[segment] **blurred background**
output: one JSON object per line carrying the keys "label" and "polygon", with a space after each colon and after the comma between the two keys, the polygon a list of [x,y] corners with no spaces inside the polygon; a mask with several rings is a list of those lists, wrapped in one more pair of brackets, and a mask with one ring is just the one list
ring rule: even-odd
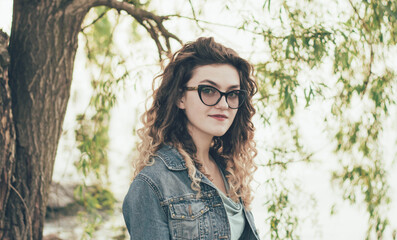
{"label": "blurred background", "polygon": [[[261,239],[322,239],[327,240],[396,239],[397,223],[397,104],[397,5],[396,1],[320,0],[239,0],[197,1],[193,0],[145,1],[134,0],[129,2],[158,16],[168,16],[164,26],[184,43],[202,36],[213,36],[215,40],[232,48],[255,65],[255,75],[259,88],[255,101],[257,113],[254,119],[258,152],[256,160],[259,167],[252,184],[255,198],[252,209]],[[147,30],[135,19],[125,12],[103,7],[98,7],[91,10],[84,21],[79,37],[79,46],[75,62],[71,94],[56,157],[44,231],[46,239],[129,239],[121,212],[121,204],[132,179],[131,163],[136,155],[136,131],[140,126],[139,117],[151,102],[146,100],[151,93],[153,80],[167,61],[164,53],[160,52]],[[0,0],[0,28],[10,35],[12,16],[12,0]],[[180,42],[171,39],[171,49],[176,52],[181,46]]]}

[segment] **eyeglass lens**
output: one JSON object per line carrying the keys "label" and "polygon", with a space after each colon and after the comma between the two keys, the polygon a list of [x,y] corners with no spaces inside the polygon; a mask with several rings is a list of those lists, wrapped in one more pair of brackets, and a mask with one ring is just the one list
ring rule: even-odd
{"label": "eyeglass lens", "polygon": [[205,86],[201,85],[199,88],[200,97],[203,103],[209,106],[212,106],[217,104],[220,100],[223,94],[224,95],[225,95],[226,101],[227,102],[229,107],[232,108],[237,108],[242,104],[244,100],[245,92],[240,90],[235,90],[222,94],[219,90],[213,87],[209,86]]}

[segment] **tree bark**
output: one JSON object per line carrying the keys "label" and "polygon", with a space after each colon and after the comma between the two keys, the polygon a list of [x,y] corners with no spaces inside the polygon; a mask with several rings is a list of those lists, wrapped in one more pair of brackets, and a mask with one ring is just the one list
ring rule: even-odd
{"label": "tree bark", "polygon": [[42,239],[43,224],[46,212],[47,192],[52,176],[53,167],[69,95],[72,78],[74,60],[78,41],[77,37],[80,30],[82,21],[89,9],[78,9],[77,1],[57,0],[14,0],[12,31],[10,41],[10,66],[9,71],[12,105],[16,134],[15,168],[7,202],[5,216],[5,224],[2,236],[6,239]]}
{"label": "tree bark", "polygon": [[2,231],[6,225],[5,218],[5,209],[10,190],[10,184],[15,158],[15,131],[13,121],[11,103],[11,91],[9,87],[8,68],[10,60],[9,54],[7,49],[9,37],[5,33],[0,30],[0,240],[3,236]]}

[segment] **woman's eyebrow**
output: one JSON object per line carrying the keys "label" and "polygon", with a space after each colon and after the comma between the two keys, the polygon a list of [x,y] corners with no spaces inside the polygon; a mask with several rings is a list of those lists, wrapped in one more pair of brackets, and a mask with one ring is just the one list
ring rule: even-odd
{"label": "woman's eyebrow", "polygon": [[[208,79],[203,79],[205,80],[200,81],[200,83],[208,83],[214,86],[219,89],[220,87],[217,83],[213,81]],[[238,88],[240,88],[240,85],[232,85],[228,87],[227,90]]]}

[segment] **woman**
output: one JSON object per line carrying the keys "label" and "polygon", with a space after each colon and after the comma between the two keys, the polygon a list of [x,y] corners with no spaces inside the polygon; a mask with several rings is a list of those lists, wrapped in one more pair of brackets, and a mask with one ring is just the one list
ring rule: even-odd
{"label": "woman", "polygon": [[254,129],[251,119],[255,111],[250,100],[257,90],[255,82],[251,78],[252,66],[233,50],[215,42],[212,38],[200,38],[193,42],[184,45],[172,58],[159,78],[162,82],[154,92],[152,105],[141,118],[145,126],[137,131],[142,141],[138,146],[140,155],[135,164],[135,176],[123,204],[123,214],[131,239],[258,239],[252,215],[248,209],[252,199],[250,185],[255,167],[253,160],[257,152],[253,141]]}

